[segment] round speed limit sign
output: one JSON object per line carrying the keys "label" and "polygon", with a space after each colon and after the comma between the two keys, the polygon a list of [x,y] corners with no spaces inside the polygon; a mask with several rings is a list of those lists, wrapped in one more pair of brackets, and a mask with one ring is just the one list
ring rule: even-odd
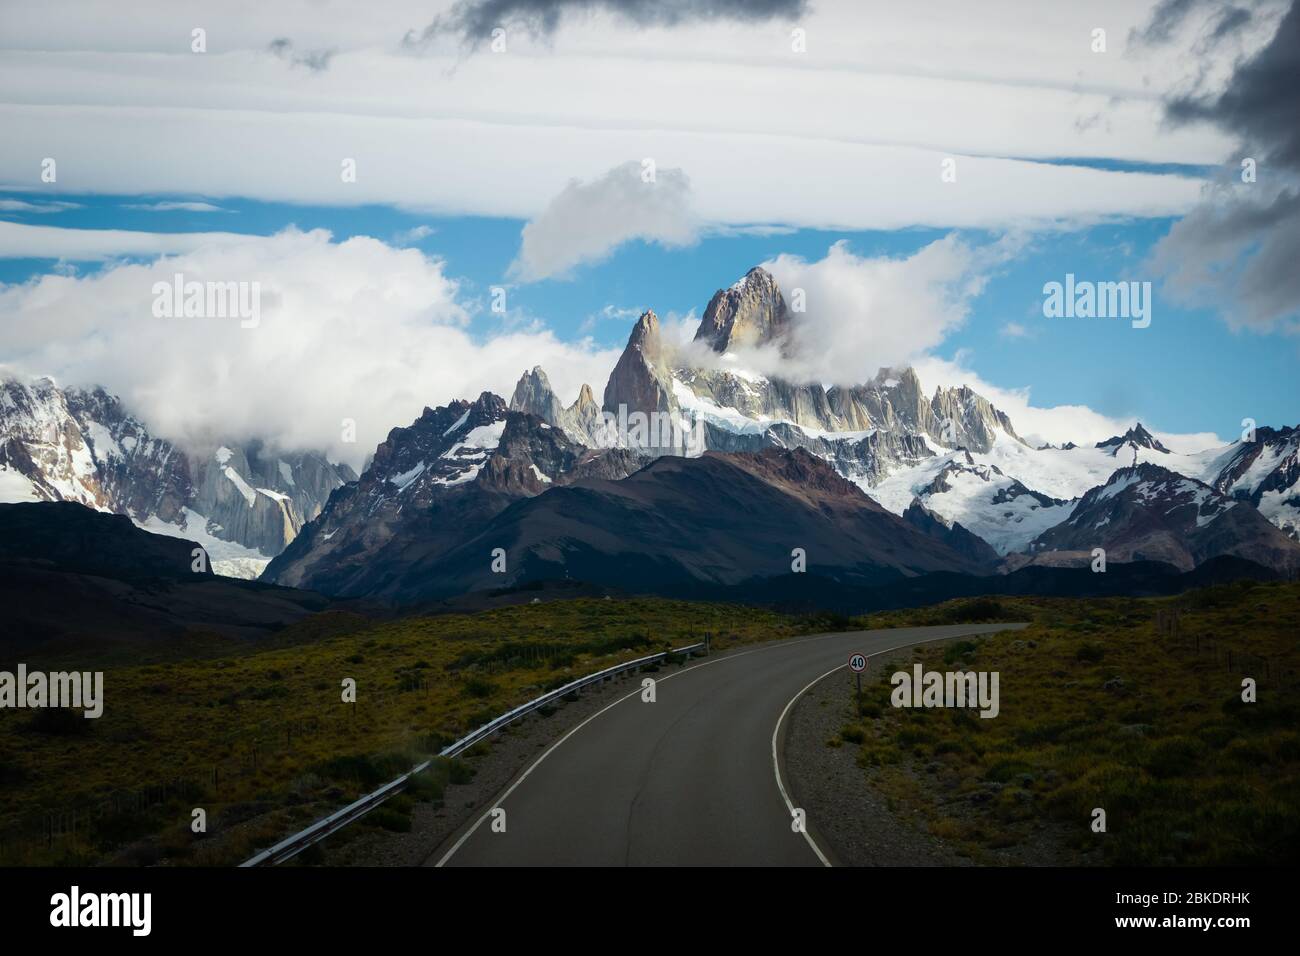
{"label": "round speed limit sign", "polygon": [[866,669],[867,663],[866,657],[860,653],[853,653],[849,659],[848,665],[851,671],[856,673],[860,673]]}

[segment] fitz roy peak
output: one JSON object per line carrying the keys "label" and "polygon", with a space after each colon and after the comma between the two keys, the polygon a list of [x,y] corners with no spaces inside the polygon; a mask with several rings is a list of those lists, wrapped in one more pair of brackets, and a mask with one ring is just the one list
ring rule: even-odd
{"label": "fitz roy peak", "polygon": [[732,352],[739,348],[755,347],[775,342],[784,346],[791,330],[790,316],[787,306],[774,278],[757,266],[727,290],[719,290],[709,302],[694,340],[705,343],[718,353]]}

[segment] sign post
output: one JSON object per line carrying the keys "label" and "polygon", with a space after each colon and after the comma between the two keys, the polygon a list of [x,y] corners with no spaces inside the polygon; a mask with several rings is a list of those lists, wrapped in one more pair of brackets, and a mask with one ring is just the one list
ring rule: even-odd
{"label": "sign post", "polygon": [[866,657],[860,653],[856,652],[850,656],[848,664],[850,670],[855,673],[856,681],[856,700],[859,716],[861,712],[861,696],[862,692],[861,688],[862,672],[866,669],[868,661]]}

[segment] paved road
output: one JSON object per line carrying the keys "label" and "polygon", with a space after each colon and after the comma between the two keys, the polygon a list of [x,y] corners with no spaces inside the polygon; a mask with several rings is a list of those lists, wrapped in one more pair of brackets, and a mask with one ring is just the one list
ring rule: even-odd
{"label": "paved road", "polygon": [[430,864],[491,866],[532,865],[654,866],[658,865],[823,866],[815,840],[816,821],[809,821],[813,840],[791,829],[792,815],[774,766],[774,734],[788,704],[813,681],[845,663],[853,650],[871,655],[915,642],[989,633],[1025,625],[991,624],[881,630],[825,635],[734,650],[680,669],[670,668],[651,675],[657,679],[655,703],[642,702],[639,679],[628,685],[628,693],[562,738],[517,777],[493,805],[505,809],[506,832],[494,832],[486,811],[431,856]]}

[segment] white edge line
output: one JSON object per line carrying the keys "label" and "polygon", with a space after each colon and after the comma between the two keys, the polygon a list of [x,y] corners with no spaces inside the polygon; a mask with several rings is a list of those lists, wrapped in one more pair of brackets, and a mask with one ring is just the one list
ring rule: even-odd
{"label": "white edge line", "polygon": [[[827,677],[846,666],[846,664],[840,664],[812,680],[788,701],[777,721],[772,736],[772,749],[774,773],[778,788],[792,817],[796,809],[789,796],[781,775],[777,743],[780,729],[789,711],[798,700],[814,686]],[[997,630],[987,632],[971,631],[965,633],[932,638],[921,641],[913,641],[871,652],[870,656],[885,654],[921,643],[928,643],[941,640],[978,634],[997,634],[1003,629],[1016,629],[1017,621],[1008,627],[1004,625]],[[812,849],[824,866],[829,867],[833,866],[808,832],[806,826],[801,832]]]}
{"label": "white edge line", "polygon": [[[778,754],[778,738],[783,721],[796,701],[817,683],[846,666],[841,664],[815,678],[799,691],[787,702],[776,723],[771,740],[774,771],[777,785],[781,795],[792,817],[795,813],[795,808],[789,796],[781,776]],[[815,854],[825,867],[833,866],[804,826],[800,831]]]}
{"label": "white edge line", "polygon": [[[435,868],[442,868],[485,821],[549,755],[585,726],[611,709],[641,692],[639,688],[610,703],[575,726],[549,748],[514,781],[478,818],[457,840],[436,864]],[[779,647],[787,647],[855,632],[833,632],[828,634],[812,635],[797,640],[775,641],[741,652],[711,659],[692,666],[683,668],[657,681],[661,683],[691,671]],[[818,681],[844,666],[840,665],[808,684],[786,706],[787,712],[794,701]],[[805,837],[825,866],[832,866],[806,832]],[[777,769],[777,783],[788,806],[793,810]],[[884,653],[917,643],[912,641],[876,653]],[[785,715],[784,710],[777,724],[777,729]],[[773,753],[775,762],[775,735],[774,731]]]}
{"label": "white edge line", "polygon": [[[622,702],[641,693],[639,688],[612,702],[593,714],[571,729],[550,747],[513,782],[474,823],[448,850],[434,867],[443,867],[464,843],[475,833],[478,828],[550,754],[576,733],[588,724]],[[685,672],[734,659],[759,649],[755,649],[744,653],[711,659],[660,678],[656,683],[662,683]]]}

